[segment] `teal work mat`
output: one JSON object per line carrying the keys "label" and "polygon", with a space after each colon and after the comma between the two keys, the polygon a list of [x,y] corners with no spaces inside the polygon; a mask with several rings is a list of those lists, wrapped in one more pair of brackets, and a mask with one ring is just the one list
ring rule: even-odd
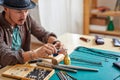
{"label": "teal work mat", "polygon": [[[120,77],[116,79],[113,78],[118,77],[116,76],[120,75],[120,69],[117,68],[113,66],[113,62],[119,61],[119,59],[120,53],[118,52],[109,51],[105,50],[96,49],[92,48],[88,48],[80,46],[81,47],[77,47],[70,55],[71,61],[71,65],[74,65],[79,66],[92,68],[99,69],[99,71],[98,72],[86,71],[82,70],[78,70],[77,73],[69,72],[65,71],[69,74],[76,78],[78,79],[76,80],[120,80]],[[60,80],[57,75],[56,73],[60,70],[56,70],[54,75],[49,79],[52,80]],[[116,54],[117,56],[117,57],[115,56]]]}

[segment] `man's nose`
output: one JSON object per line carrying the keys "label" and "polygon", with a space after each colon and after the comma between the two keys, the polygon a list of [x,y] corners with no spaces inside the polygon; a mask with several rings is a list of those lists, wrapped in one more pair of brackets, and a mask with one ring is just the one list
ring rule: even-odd
{"label": "man's nose", "polygon": [[24,18],[27,16],[27,12],[22,12],[21,17]]}

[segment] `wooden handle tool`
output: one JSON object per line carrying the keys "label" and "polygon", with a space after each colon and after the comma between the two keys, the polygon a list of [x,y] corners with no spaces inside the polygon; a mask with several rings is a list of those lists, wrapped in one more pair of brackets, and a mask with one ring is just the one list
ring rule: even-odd
{"label": "wooden handle tool", "polygon": [[52,56],[46,57],[43,58],[50,59],[52,60],[52,64],[56,65],[60,63],[58,62],[60,62],[64,59],[64,55],[63,54],[59,54],[55,57]]}

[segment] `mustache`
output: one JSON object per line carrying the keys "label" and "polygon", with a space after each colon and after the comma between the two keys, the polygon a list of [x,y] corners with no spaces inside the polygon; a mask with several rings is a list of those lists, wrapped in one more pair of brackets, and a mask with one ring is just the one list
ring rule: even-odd
{"label": "mustache", "polygon": [[20,19],[17,21],[25,21],[27,19]]}

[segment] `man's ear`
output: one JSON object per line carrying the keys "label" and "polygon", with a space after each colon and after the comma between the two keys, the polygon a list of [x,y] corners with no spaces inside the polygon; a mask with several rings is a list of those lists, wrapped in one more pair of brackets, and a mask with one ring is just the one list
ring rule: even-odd
{"label": "man's ear", "polygon": [[4,8],[5,13],[8,9],[7,7],[4,7]]}

